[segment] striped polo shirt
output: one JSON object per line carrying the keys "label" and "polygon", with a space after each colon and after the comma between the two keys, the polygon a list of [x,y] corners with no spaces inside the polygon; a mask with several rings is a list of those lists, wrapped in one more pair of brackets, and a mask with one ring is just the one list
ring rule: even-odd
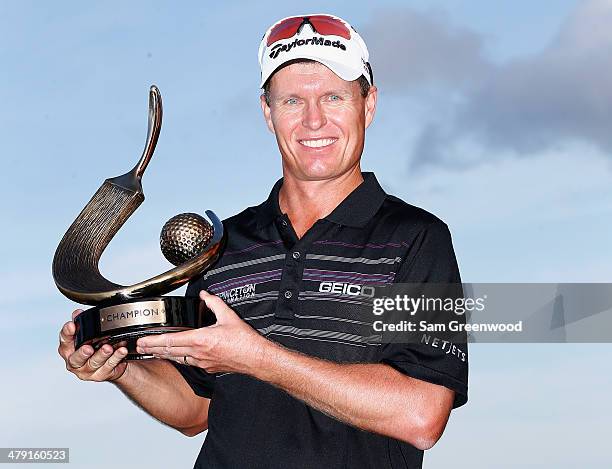
{"label": "striped polo shirt", "polygon": [[[372,173],[364,173],[364,181],[325,218],[318,220],[299,240],[288,217],[279,209],[278,196],[283,180],[277,182],[266,201],[224,221],[228,241],[222,255],[212,269],[190,283],[186,295],[195,297],[202,288],[219,296],[246,322],[264,336],[289,348],[315,357],[338,362],[385,363],[409,376],[447,387],[455,392],[455,408],[467,401],[467,349],[463,343],[461,354],[451,354],[430,344],[384,344],[373,330],[372,310],[367,308],[368,288],[381,285],[424,282],[459,283],[460,278],[449,231],[446,225],[432,214],[385,193]],[[312,408],[277,388],[248,376],[234,373],[209,374],[201,369],[174,364],[197,395],[210,398],[209,429],[196,463],[195,468],[421,468],[423,452],[406,443],[349,426]]]}

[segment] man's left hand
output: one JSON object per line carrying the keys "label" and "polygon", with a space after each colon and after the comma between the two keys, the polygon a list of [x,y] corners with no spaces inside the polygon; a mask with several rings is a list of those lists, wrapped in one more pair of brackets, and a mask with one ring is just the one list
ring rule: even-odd
{"label": "man's left hand", "polygon": [[217,321],[214,325],[197,329],[179,332],[147,336],[137,340],[137,351],[185,364],[202,368],[208,372],[234,372],[248,374],[257,368],[261,362],[262,356],[270,342],[242,320],[222,299],[205,291],[200,291],[200,297],[215,314]]}

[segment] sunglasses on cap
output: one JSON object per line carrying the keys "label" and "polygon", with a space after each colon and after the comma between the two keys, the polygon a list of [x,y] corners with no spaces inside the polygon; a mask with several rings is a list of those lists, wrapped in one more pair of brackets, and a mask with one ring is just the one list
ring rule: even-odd
{"label": "sunglasses on cap", "polygon": [[291,38],[300,31],[304,25],[309,24],[315,32],[323,36],[334,35],[350,40],[351,36],[349,28],[340,19],[325,15],[312,15],[314,16],[304,17],[300,16],[287,18],[278,23],[271,29],[267,39],[267,44],[268,48],[272,44],[280,40]]}

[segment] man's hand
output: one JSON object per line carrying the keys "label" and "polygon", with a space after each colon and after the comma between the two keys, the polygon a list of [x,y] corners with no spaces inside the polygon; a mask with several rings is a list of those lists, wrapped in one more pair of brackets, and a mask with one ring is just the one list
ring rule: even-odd
{"label": "man's hand", "polygon": [[142,353],[148,353],[160,358],[164,358],[202,368],[208,372],[233,372],[249,374],[259,367],[263,353],[272,343],[261,335],[246,323],[218,297],[210,294],[205,291],[200,291],[200,297],[215,314],[217,321],[214,325],[194,330],[144,337],[137,340],[137,352]]}
{"label": "man's hand", "polygon": [[409,377],[387,365],[379,363],[336,363],[308,356],[285,348],[265,338],[249,326],[219,298],[202,291],[199,295],[218,318],[215,325],[194,330],[139,338],[137,351],[204,368],[207,372],[236,372],[249,375],[280,388],[314,408],[356,427],[405,441],[420,449],[428,449],[438,440],[447,422],[452,407],[454,392],[444,387]]}
{"label": "man's hand", "polygon": [[95,351],[91,345],[84,345],[77,350],[74,347],[74,336],[76,331],[76,327],[73,321],[83,310],[77,309],[72,314],[72,320],[64,324],[59,335],[59,343],[58,352],[65,362],[67,370],[76,375],[79,379],[89,381],[115,381],[123,375],[127,367],[127,362],[123,361],[127,354],[127,350],[124,346],[114,350],[112,346],[108,344],[103,345],[99,350]]}

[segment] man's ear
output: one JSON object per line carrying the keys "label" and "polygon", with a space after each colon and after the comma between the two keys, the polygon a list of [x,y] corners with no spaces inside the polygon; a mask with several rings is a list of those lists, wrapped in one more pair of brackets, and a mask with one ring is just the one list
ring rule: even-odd
{"label": "man's ear", "polygon": [[373,120],[375,113],[377,101],[377,90],[376,86],[372,85],[369,89],[368,94],[365,99],[365,128],[368,128]]}
{"label": "man's ear", "polygon": [[264,95],[263,93],[260,97],[260,102],[265,121],[270,131],[275,134],[275,132],[271,117],[271,112],[270,108],[266,102],[266,100]]}

